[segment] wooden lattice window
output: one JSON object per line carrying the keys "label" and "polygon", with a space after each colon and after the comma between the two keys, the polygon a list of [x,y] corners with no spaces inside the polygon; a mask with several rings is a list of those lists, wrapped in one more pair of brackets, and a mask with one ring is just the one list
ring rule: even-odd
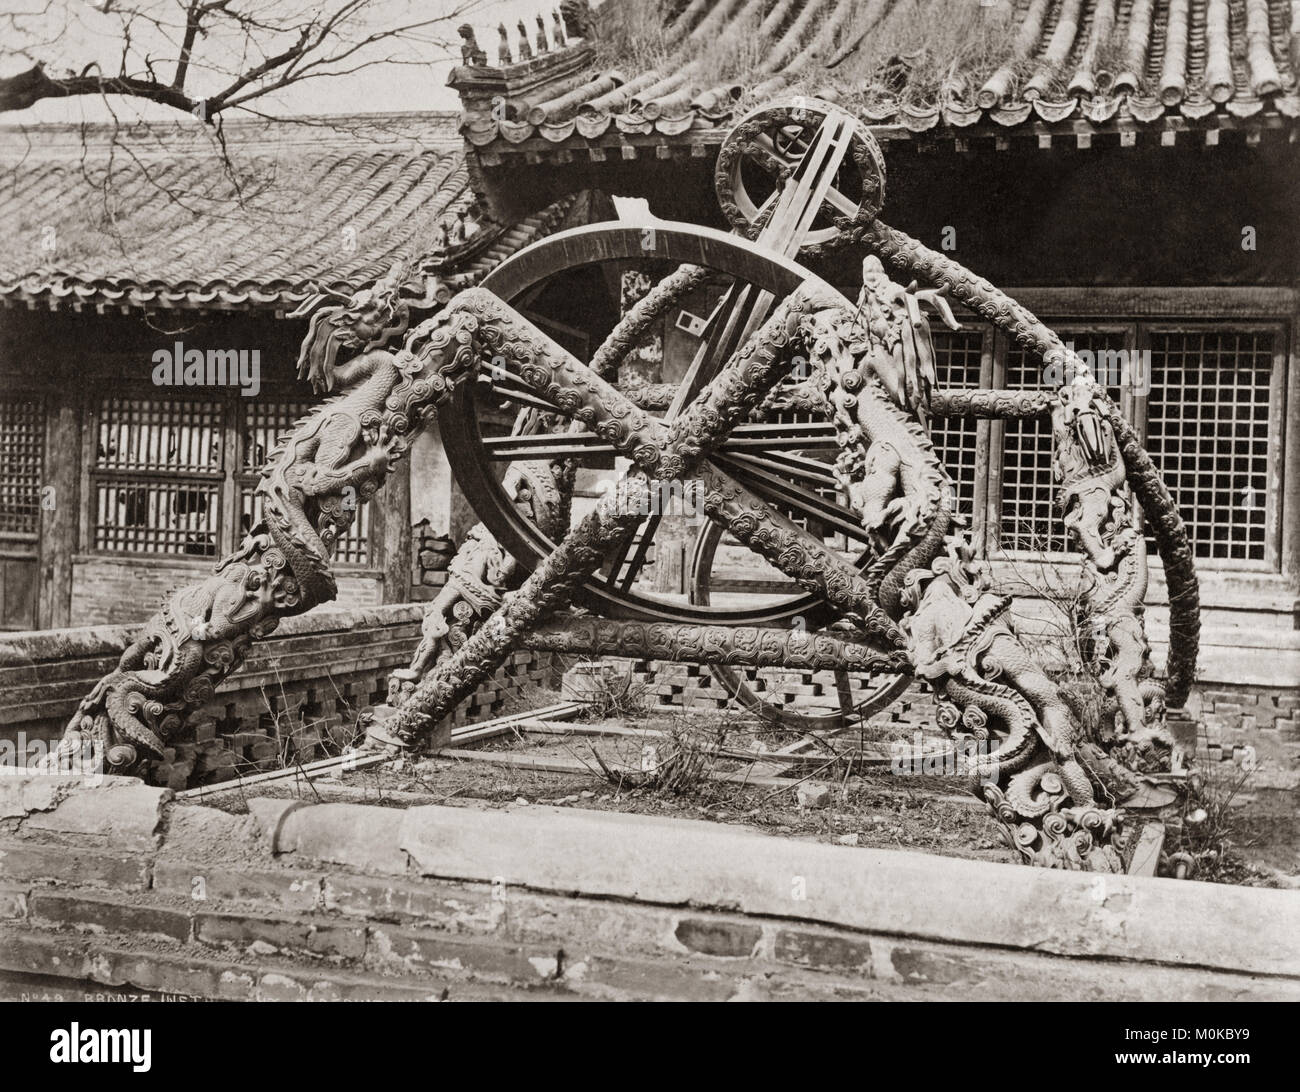
{"label": "wooden lattice window", "polygon": [[29,397],[7,395],[0,399],[0,535],[10,539],[34,540],[39,533],[40,517],[40,491],[42,487],[45,419],[41,401],[35,396]]}
{"label": "wooden lattice window", "polygon": [[[1068,534],[1055,503],[1057,488],[1052,468],[1053,438],[1050,417],[1011,419],[1002,423],[998,464],[999,508],[998,529],[994,540],[1003,551],[1041,553],[1063,553],[1071,550]],[[1095,327],[1087,328],[1059,328],[1060,336],[1078,352],[1092,352],[1098,378],[1117,401],[1122,398],[1123,377],[1115,370],[1127,362],[1134,343],[1132,331],[1126,327]],[[1053,389],[1058,383],[1048,383],[1042,358],[1018,345],[1007,345],[1003,365],[1003,386],[1013,390]]]}
{"label": "wooden lattice window", "polygon": [[96,417],[95,447],[91,475],[91,545],[95,550],[214,557],[221,551],[221,517],[222,485],[225,469],[225,406],[222,401],[110,396],[101,399]]}
{"label": "wooden lattice window", "polygon": [[[279,438],[291,430],[295,423],[316,407],[311,402],[264,402],[256,400],[242,400],[238,406],[240,421],[240,467],[237,477],[241,536],[262,518],[262,501],[255,491],[260,471]],[[338,540],[334,555],[334,563],[346,566],[368,566],[372,561],[371,536],[371,506],[369,502],[362,505],[347,535]]]}
{"label": "wooden lattice window", "polygon": [[1281,432],[1284,371],[1282,329],[1276,326],[1154,327],[1149,334],[1151,389],[1144,408],[1146,445],[1181,511],[1197,557],[1250,567],[1277,567],[1277,499],[1270,486],[1277,439]]}
{"label": "wooden lattice window", "polygon": [[[968,417],[934,417],[931,422],[931,435],[936,449],[953,483],[957,511],[969,520],[974,518],[977,492],[979,421]],[[981,386],[986,332],[976,327],[957,331],[937,330],[933,332],[937,386],[942,390],[976,389]]]}
{"label": "wooden lattice window", "polygon": [[[90,549],[103,552],[214,557],[231,550],[261,517],[261,502],[254,492],[260,471],[278,438],[314,407],[312,403],[262,397],[251,399],[232,394],[202,400],[114,394],[99,398],[93,411],[91,434],[96,439],[90,471],[88,534]],[[369,504],[363,505],[348,535],[339,542],[334,561],[343,566],[370,567],[377,563],[370,539],[371,515]]]}

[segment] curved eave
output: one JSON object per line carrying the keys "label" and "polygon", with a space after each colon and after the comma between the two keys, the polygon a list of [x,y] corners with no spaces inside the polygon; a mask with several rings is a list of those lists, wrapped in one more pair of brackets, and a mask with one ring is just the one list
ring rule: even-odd
{"label": "curved eave", "polygon": [[[133,312],[167,310],[286,312],[323,289],[350,294],[383,274],[389,265],[387,258],[362,266],[346,278],[319,280],[286,280],[192,283],[139,282],[123,278],[91,280],[73,275],[35,273],[16,278],[0,276],[0,304],[11,307]],[[559,228],[578,198],[572,194],[510,227],[494,226],[478,233],[469,242],[440,254],[430,255],[422,264],[424,268],[461,288],[477,282],[487,271],[517,249]]]}

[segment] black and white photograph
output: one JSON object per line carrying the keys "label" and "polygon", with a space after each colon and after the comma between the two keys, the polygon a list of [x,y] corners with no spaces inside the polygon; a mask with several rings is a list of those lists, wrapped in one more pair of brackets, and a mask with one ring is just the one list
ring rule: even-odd
{"label": "black and white photograph", "polygon": [[[249,1019],[236,1008],[131,1008],[141,1002],[324,1002],[319,1032],[419,1026],[365,1002],[1094,1002],[1096,1016],[1022,1010],[1011,1051],[1043,1072],[1248,1068],[1285,1046],[1252,1002],[1300,1001],[1300,2],[1265,0],[0,0],[0,1001],[31,1006],[21,1052],[38,1065],[89,1064],[174,1078]],[[942,1055],[937,1023],[888,1016],[874,1034]]]}

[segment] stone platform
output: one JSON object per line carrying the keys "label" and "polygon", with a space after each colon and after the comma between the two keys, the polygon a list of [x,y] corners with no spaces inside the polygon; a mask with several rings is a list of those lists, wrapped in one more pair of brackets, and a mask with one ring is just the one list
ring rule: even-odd
{"label": "stone platform", "polygon": [[0,972],[26,979],[237,999],[1018,999],[1300,999],[1300,893],[1148,878],[1065,873],[911,853],[816,844],[706,822],[545,807],[425,806],[406,809],[254,798],[247,816],[177,803],[168,791],[114,778],[93,787],[73,778],[0,777]]}

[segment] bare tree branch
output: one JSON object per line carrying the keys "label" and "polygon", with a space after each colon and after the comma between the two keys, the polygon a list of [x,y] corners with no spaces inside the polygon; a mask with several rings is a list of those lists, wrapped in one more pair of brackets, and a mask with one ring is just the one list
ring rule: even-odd
{"label": "bare tree branch", "polygon": [[[319,5],[290,0],[139,0],[134,4],[105,3],[87,6],[86,0],[44,0],[27,9],[0,12],[9,27],[0,34],[0,57],[28,62],[26,69],[0,79],[0,113],[25,110],[44,100],[91,96],[116,96],[159,104],[213,123],[219,113],[307,80],[350,74],[375,64],[403,63],[401,51],[430,45],[429,30],[461,19],[485,0],[457,0],[431,17],[410,17],[408,0],[337,0]],[[116,19],[121,47],[103,60],[118,67],[115,75],[104,75],[98,57],[86,56],[102,48],[105,28],[85,22]],[[71,62],[61,75],[55,66]],[[157,71],[172,71],[170,80]]]}

